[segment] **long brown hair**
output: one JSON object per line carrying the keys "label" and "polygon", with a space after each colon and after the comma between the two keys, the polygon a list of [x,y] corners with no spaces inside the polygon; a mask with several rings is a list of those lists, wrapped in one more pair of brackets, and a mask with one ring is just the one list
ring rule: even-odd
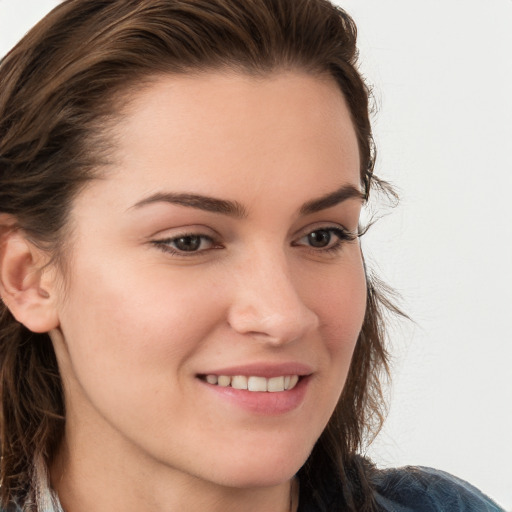
{"label": "long brown hair", "polygon": [[[227,68],[240,72],[263,76],[279,69],[293,69],[334,77],[348,103],[358,140],[361,159],[360,179],[368,198],[371,186],[383,185],[373,174],[375,154],[369,117],[369,91],[357,69],[356,26],[344,11],[323,0],[66,0],[31,30],[0,64],[0,211],[16,218],[17,226],[59,261],[62,257],[68,213],[82,184],[95,177],[95,170],[109,154],[108,126],[118,118],[126,95],[154,76]],[[53,348],[48,335],[30,333],[0,302],[1,488],[1,500],[4,505],[29,493],[31,473],[36,457],[49,461],[62,438],[65,416],[63,391]],[[364,464],[356,455],[367,435],[380,427],[384,413],[380,378],[388,373],[382,312],[391,305],[383,300],[375,281],[367,274],[368,296],[366,314],[343,392],[332,418],[301,471],[301,484],[315,495],[334,476],[343,488],[344,504],[349,510],[373,510],[374,503]]]}

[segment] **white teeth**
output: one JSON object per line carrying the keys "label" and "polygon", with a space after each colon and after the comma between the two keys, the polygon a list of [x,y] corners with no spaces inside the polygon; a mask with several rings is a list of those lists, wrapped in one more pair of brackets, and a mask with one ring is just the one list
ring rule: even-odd
{"label": "white teeth", "polygon": [[222,376],[218,376],[218,385],[222,387],[228,387],[231,383],[231,378],[232,377],[220,375]]}
{"label": "white teeth", "polygon": [[288,390],[292,389],[297,385],[299,378],[297,375],[292,375],[294,376],[290,376],[290,382],[287,388]]}
{"label": "white teeth", "polygon": [[268,379],[264,377],[254,376],[230,376],[210,374],[206,376],[206,382],[213,385],[217,385],[223,387],[231,387],[235,389],[252,391],[253,392],[281,392],[293,389],[297,384],[299,380],[299,375],[273,377]]}
{"label": "white teeth", "polygon": [[248,390],[251,391],[262,392],[266,392],[267,390],[267,379],[263,377],[250,376],[248,379]]}
{"label": "white teeth", "polygon": [[207,374],[206,379],[209,384],[216,384],[218,383],[218,379],[216,375],[208,375]]}
{"label": "white teeth", "polygon": [[284,382],[285,378],[281,376],[282,377],[276,377],[268,379],[267,388],[268,392],[280,392],[285,390]]}
{"label": "white teeth", "polygon": [[231,378],[231,387],[237,389],[247,390],[248,388],[248,378],[245,376],[235,376]]}

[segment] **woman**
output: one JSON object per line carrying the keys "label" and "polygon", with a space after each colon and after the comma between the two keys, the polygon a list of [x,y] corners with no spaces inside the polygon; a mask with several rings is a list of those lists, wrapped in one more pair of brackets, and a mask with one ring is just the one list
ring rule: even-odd
{"label": "woman", "polygon": [[0,164],[1,252],[0,256],[2,404],[2,503],[7,510],[180,510],[314,511],[329,510],[434,510],[500,510],[494,503],[466,483],[434,470],[410,469],[380,472],[357,453],[363,443],[379,426],[383,414],[380,378],[387,368],[381,307],[392,308],[366,273],[358,240],[360,211],[372,188],[383,186],[373,174],[374,153],[368,114],[368,91],[356,69],[355,27],[348,15],[323,0],[181,1],[159,0],[67,0],[37,25],[3,61],[0,70]]}

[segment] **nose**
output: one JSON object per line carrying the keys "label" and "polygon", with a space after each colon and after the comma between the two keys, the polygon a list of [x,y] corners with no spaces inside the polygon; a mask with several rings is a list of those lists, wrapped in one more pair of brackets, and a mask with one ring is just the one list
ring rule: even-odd
{"label": "nose", "polygon": [[249,335],[262,341],[276,345],[288,343],[298,339],[315,330],[319,324],[319,319],[316,313],[304,302],[304,298],[299,290],[296,282],[299,276],[294,280],[285,256],[273,257],[268,250],[265,254],[255,255],[243,264],[231,280],[234,286],[233,299],[228,315],[228,321],[232,329],[244,335]]}

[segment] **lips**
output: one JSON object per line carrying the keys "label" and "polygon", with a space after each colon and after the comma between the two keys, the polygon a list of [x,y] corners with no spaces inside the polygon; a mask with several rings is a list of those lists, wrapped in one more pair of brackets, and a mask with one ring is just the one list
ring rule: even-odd
{"label": "lips", "polygon": [[268,415],[277,415],[289,412],[300,407],[305,398],[313,370],[310,366],[300,363],[270,364],[255,364],[212,370],[196,376],[213,395],[237,408],[253,413]]}

